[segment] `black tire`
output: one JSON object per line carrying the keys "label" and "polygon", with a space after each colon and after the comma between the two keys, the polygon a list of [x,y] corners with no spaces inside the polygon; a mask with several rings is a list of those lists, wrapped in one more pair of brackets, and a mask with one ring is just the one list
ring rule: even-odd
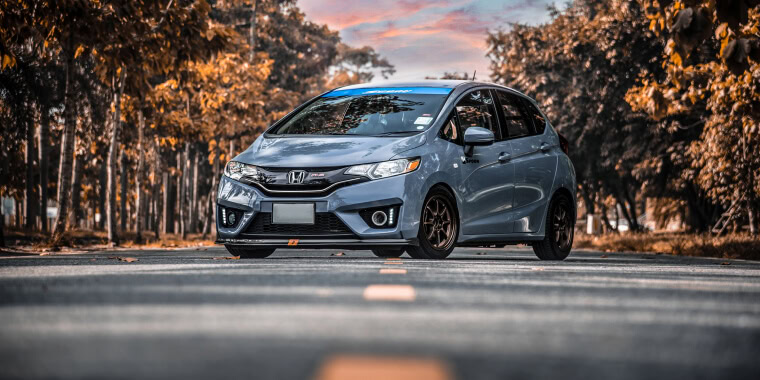
{"label": "black tire", "polygon": [[[435,187],[430,191],[425,199],[420,217],[420,226],[418,234],[419,246],[410,246],[406,248],[407,253],[413,258],[418,259],[444,259],[449,256],[455,247],[458,236],[459,221],[456,206],[453,195],[446,189],[442,187]],[[441,206],[445,206],[449,216],[441,209]],[[434,210],[428,207],[433,205],[438,207]],[[448,217],[448,221],[443,220]]]}
{"label": "black tire", "polygon": [[225,248],[234,256],[238,256],[242,259],[248,259],[265,258],[269,256],[274,253],[275,249],[255,249],[242,246],[226,245],[225,244]]}
{"label": "black tire", "polygon": [[405,249],[404,248],[401,248],[397,249],[372,249],[373,254],[378,257],[385,258],[395,258],[399,257],[404,254]]}
{"label": "black tire", "polygon": [[541,260],[564,260],[569,254],[571,250],[574,236],[575,218],[575,208],[568,196],[561,193],[555,195],[550,203],[546,219],[545,236],[543,240],[532,245],[535,254]]}

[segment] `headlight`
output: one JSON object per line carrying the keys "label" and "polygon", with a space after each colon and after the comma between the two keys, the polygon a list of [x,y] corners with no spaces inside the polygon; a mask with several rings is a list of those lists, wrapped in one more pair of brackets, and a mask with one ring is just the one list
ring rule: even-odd
{"label": "headlight", "polygon": [[243,177],[255,177],[258,173],[258,169],[254,166],[235,161],[231,161],[226,164],[224,171],[224,175],[234,180],[239,180]]}
{"label": "headlight", "polygon": [[401,159],[382,162],[375,164],[364,164],[351,167],[345,171],[345,174],[352,175],[359,175],[366,176],[372,179],[377,179],[390,177],[415,171],[419,167],[420,161],[419,157],[414,159]]}

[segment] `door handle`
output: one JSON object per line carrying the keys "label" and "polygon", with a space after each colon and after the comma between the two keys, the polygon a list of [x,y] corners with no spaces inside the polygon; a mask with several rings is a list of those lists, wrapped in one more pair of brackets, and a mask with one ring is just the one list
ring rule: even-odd
{"label": "door handle", "polygon": [[503,152],[499,154],[498,161],[502,162],[506,162],[510,160],[511,158],[511,154],[509,153]]}
{"label": "door handle", "polygon": [[551,147],[548,143],[544,142],[541,142],[539,149],[543,152],[547,152]]}

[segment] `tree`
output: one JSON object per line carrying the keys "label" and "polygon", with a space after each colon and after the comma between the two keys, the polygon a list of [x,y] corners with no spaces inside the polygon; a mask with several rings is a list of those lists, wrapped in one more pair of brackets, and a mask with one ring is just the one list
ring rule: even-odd
{"label": "tree", "polygon": [[696,180],[700,188],[712,199],[730,211],[720,227],[724,228],[730,220],[746,214],[751,234],[757,234],[758,213],[760,194],[760,156],[754,154],[760,146],[760,39],[757,32],[760,27],[760,9],[756,0],[727,0],[717,1],[699,0],[683,2],[645,0],[640,2],[647,10],[648,28],[665,42],[661,52],[667,74],[663,79],[644,72],[638,86],[630,91],[626,100],[636,109],[647,112],[653,120],[664,121],[679,117],[694,120],[687,127],[700,127],[700,135],[682,153],[696,173]]}
{"label": "tree", "polygon": [[630,87],[634,85],[641,71],[658,72],[658,61],[651,58],[659,47],[655,36],[643,28],[642,11],[638,4],[625,1],[600,2],[588,0],[579,0],[571,3],[562,11],[556,8],[550,8],[551,22],[536,26],[512,25],[510,32],[496,31],[488,36],[489,51],[488,56],[491,60],[492,80],[516,88],[535,98],[543,107],[553,125],[571,141],[570,155],[575,166],[581,194],[588,212],[593,213],[596,205],[603,209],[609,206],[603,202],[608,198],[612,200],[612,207],[619,205],[623,215],[633,230],[639,229],[638,219],[643,179],[634,176],[634,170],[641,159],[649,156],[652,146],[656,144],[650,122],[621,101]]}

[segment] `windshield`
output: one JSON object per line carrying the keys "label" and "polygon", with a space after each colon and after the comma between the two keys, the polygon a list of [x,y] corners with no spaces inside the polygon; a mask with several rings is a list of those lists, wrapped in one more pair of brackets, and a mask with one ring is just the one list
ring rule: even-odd
{"label": "windshield", "polygon": [[432,123],[443,104],[450,90],[439,88],[423,88],[419,89],[376,89],[336,90],[324,95],[293,116],[281,126],[269,133],[280,135],[289,134],[308,135],[351,135],[374,136],[417,133],[424,130]]}

